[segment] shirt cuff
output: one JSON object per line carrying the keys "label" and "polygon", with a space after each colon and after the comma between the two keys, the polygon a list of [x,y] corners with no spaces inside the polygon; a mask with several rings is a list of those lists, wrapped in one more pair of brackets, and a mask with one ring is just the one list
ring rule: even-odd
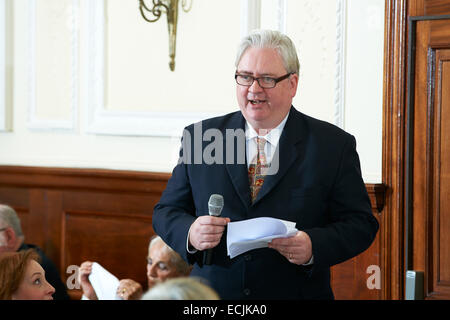
{"label": "shirt cuff", "polygon": [[[197,250],[191,246],[189,244],[189,235],[191,230],[192,224],[191,227],[189,229],[187,237],[186,245],[186,249],[189,254],[194,254],[199,250]],[[189,248],[191,247],[192,249]]]}
{"label": "shirt cuff", "polygon": [[314,263],[314,258],[312,255],[311,258],[307,263],[303,264],[303,266],[308,266]]}

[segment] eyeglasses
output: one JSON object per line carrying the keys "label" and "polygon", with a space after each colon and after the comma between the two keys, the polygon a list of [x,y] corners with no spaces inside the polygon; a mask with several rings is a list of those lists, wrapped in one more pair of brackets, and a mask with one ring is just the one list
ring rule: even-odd
{"label": "eyeglasses", "polygon": [[288,78],[293,73],[289,73],[285,75],[278,78],[266,77],[262,77],[256,78],[252,76],[248,75],[235,74],[235,79],[237,84],[244,86],[252,86],[253,82],[256,80],[258,83],[260,87],[268,89],[270,88],[274,88],[278,82]]}
{"label": "eyeglasses", "polygon": [[3,227],[5,228],[0,228],[0,232],[4,231],[5,230],[9,228],[7,227]]}

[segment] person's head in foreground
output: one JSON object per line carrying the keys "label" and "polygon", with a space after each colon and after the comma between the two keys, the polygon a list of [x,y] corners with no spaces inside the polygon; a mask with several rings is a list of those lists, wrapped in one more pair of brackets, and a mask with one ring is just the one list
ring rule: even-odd
{"label": "person's head in foreground", "polygon": [[52,296],[55,291],[54,287],[49,284],[45,277],[45,272],[39,263],[39,256],[33,249],[15,252],[6,252],[0,254],[0,300],[53,300]]}
{"label": "person's head in foreground", "polygon": [[178,278],[169,279],[164,282],[157,284],[143,295],[142,300],[220,300],[220,298],[216,291],[199,279],[194,277],[180,277]]}

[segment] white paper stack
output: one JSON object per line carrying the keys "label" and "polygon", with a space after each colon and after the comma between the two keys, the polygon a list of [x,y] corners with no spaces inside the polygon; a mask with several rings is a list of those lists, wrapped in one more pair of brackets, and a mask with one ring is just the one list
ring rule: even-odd
{"label": "white paper stack", "polygon": [[104,268],[98,263],[94,262],[92,265],[92,271],[89,276],[89,280],[93,287],[99,300],[123,300],[115,294],[119,285],[119,279],[112,274]]}
{"label": "white paper stack", "polygon": [[269,242],[273,239],[290,237],[296,234],[298,230],[295,228],[296,223],[270,217],[260,217],[262,218],[257,218],[228,223],[227,228],[227,252],[231,259],[247,251],[259,248],[267,247]]}

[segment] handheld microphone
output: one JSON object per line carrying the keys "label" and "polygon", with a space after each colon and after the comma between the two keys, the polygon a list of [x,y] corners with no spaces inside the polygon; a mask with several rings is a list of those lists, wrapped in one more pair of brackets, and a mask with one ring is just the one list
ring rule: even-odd
{"label": "handheld microphone", "polygon": [[[224,205],[224,199],[222,195],[216,194],[212,194],[210,197],[208,204],[209,215],[217,217],[220,216]],[[206,250],[204,258],[204,264],[209,266],[212,262],[213,250],[212,248]]]}

